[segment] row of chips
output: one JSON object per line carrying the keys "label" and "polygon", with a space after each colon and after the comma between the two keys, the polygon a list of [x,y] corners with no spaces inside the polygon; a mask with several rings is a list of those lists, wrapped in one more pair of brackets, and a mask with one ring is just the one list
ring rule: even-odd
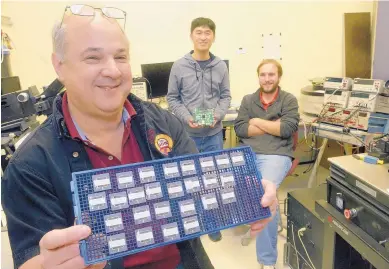
{"label": "row of chips", "polygon": [[[163,164],[163,170],[165,179],[169,179],[184,176],[198,175],[194,160],[184,160],[179,163],[182,173],[179,172],[178,163],[175,162]],[[111,181],[109,173],[103,173],[103,174],[92,175],[93,187],[94,192],[97,192],[112,189]],[[116,174],[116,177],[118,185],[118,189],[125,189],[135,187],[134,172],[132,171],[124,171]],[[138,173],[141,184],[144,184],[156,181],[156,174],[154,166],[151,165],[138,168]],[[211,157],[205,157],[199,158],[201,169],[203,173],[207,172],[211,172],[216,170],[214,159]],[[232,167],[228,154],[222,154],[215,157],[216,164],[218,169],[224,169]],[[245,164],[244,158],[242,152],[232,152],[230,155],[233,166],[240,166]]]}
{"label": "row of chips", "polygon": [[[143,247],[154,244],[156,240],[156,236],[152,226],[141,228],[135,230],[136,245],[139,249],[139,247]],[[124,232],[118,234],[107,236],[109,254],[114,254],[128,250],[128,247],[126,238],[126,234]],[[177,222],[174,222],[161,225],[162,234],[163,238],[163,242],[167,242],[180,239],[181,237],[179,230],[178,224]],[[197,216],[190,216],[192,217],[183,218],[182,221],[185,235],[188,235],[200,232],[201,230],[200,224]],[[117,221],[118,217],[114,220]]]}
{"label": "row of chips", "polygon": [[[131,205],[135,205],[144,203],[149,200],[159,199],[164,197],[160,182],[153,182],[141,186],[132,188],[114,193],[110,193],[109,196],[111,210],[118,210],[127,208]],[[191,177],[184,179],[185,190],[182,181],[177,181],[166,183],[169,198],[172,199],[182,197],[185,195],[185,191],[189,194],[201,191],[200,180],[196,177]],[[108,204],[105,191],[94,193],[88,195],[89,209],[91,211],[103,210],[108,208]],[[218,174],[214,173],[203,175],[203,185],[206,190],[212,189],[220,187],[218,178]],[[235,185],[235,180],[232,172],[227,172],[220,174],[220,180],[222,187],[227,188]]]}
{"label": "row of chips", "polygon": [[[200,232],[201,228],[198,220],[195,202],[192,198],[178,202],[182,224],[186,236],[195,233]],[[121,213],[109,214],[104,217],[106,232],[110,233],[124,230],[123,219],[122,214],[127,214],[123,212]],[[155,240],[152,226],[147,227],[135,230],[135,236],[137,244],[137,247],[141,247],[156,243]],[[136,225],[147,223],[152,221],[152,217],[150,207],[148,204],[132,208],[132,216]],[[112,235],[107,237],[108,240],[109,252],[111,254],[128,250],[128,247],[125,238],[125,233]],[[164,242],[181,239],[177,221],[171,223],[163,224],[161,227]],[[153,208],[156,219],[158,220],[173,217],[169,200],[153,204]],[[219,206],[215,192],[201,195],[201,201],[204,210],[208,210],[217,209]],[[235,192],[233,188],[228,188],[220,191],[221,200],[223,204],[228,204],[236,202]]]}

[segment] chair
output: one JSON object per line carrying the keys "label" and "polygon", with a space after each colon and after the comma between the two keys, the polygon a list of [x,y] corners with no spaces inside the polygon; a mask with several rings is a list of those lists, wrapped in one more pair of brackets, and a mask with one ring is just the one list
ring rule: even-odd
{"label": "chair", "polygon": [[[250,243],[251,239],[252,239],[250,234],[251,230],[250,228],[242,238],[241,240],[241,244],[242,246],[246,246]],[[292,162],[292,165],[288,172],[286,176],[290,176],[293,175],[294,172],[299,163],[299,159],[298,158],[294,158]],[[279,220],[278,224],[279,228],[278,233],[280,233],[282,232],[284,228],[283,226],[282,219],[280,211],[280,206],[279,206],[278,207],[278,212]],[[294,152],[297,148],[298,142],[298,131],[296,131],[293,135],[293,150]],[[284,204],[280,202],[277,194],[277,198],[279,202],[279,204]]]}
{"label": "chair", "polygon": [[[298,158],[294,158],[292,162],[292,165],[289,171],[288,172],[287,176],[293,175],[294,171],[298,165],[299,164],[299,160]],[[298,143],[298,131],[293,134],[293,151],[296,151]]]}

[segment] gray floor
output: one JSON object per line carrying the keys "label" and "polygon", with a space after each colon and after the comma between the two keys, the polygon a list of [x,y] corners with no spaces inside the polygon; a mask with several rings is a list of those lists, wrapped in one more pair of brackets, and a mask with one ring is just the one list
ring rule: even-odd
{"label": "gray floor", "polygon": [[[223,240],[216,243],[210,241],[207,236],[202,237],[202,241],[206,250],[210,257],[216,269],[234,269],[238,268],[253,269],[259,268],[259,265],[256,260],[255,247],[255,240],[252,240],[248,246],[241,246],[241,238],[246,230],[245,226],[236,228],[230,229],[222,231],[223,236]],[[290,176],[285,179],[278,192],[278,197],[281,202],[286,198],[288,192],[297,189],[306,187],[310,172],[302,173],[307,170],[308,165],[301,165],[296,169],[295,173],[299,175],[295,177]],[[12,254],[10,249],[8,236],[7,232],[2,232],[1,237],[1,269],[9,269],[13,268],[12,258]],[[283,264],[283,248],[286,238],[286,232],[285,230],[279,235],[278,246],[279,256],[277,265],[277,269],[285,269],[289,268],[288,266]],[[328,176],[328,170],[322,167],[320,167],[316,178],[318,183],[324,182],[326,177]],[[283,215],[283,223],[286,224],[286,217]],[[281,206],[281,213],[282,211],[282,204]]]}

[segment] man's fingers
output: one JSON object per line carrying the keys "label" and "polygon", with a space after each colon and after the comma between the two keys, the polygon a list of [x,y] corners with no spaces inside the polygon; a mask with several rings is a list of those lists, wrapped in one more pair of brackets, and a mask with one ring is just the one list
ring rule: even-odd
{"label": "man's fingers", "polygon": [[106,266],[106,262],[104,262],[102,263],[96,264],[88,266],[87,269],[102,269]]}
{"label": "man's fingers", "polygon": [[196,123],[192,121],[194,120],[189,120],[188,123],[191,128],[198,128],[199,125]]}
{"label": "man's fingers", "polygon": [[252,232],[253,232],[263,229],[263,227],[271,220],[267,219],[266,219],[253,223],[250,227]]}
{"label": "man's fingers", "polygon": [[82,257],[80,256],[78,256],[58,266],[58,269],[102,269],[106,266],[106,262],[104,262],[87,266],[86,266],[84,261]]}
{"label": "man's fingers", "polygon": [[250,230],[250,236],[253,237],[255,236],[262,231],[265,226],[270,222],[270,219],[265,219],[258,223],[252,224]]}
{"label": "man's fingers", "polygon": [[81,256],[77,256],[63,263],[56,267],[56,268],[61,269],[82,269],[87,268],[83,259]]}
{"label": "man's fingers", "polygon": [[[78,243],[74,243],[65,247],[56,249],[57,250],[42,250],[42,255],[49,257],[48,261],[44,261],[45,265],[45,267],[51,268],[59,264],[65,263],[65,262],[74,258],[80,255],[79,245]],[[54,263],[56,264],[51,264]]]}
{"label": "man's fingers", "polygon": [[40,242],[40,247],[49,250],[53,250],[57,248],[71,244],[79,241],[89,236],[91,232],[90,228],[85,225],[78,225],[59,230],[53,230],[49,232],[43,236]]}
{"label": "man's fingers", "polygon": [[202,128],[203,126],[196,123],[192,124],[190,124],[190,127],[193,128]]}
{"label": "man's fingers", "polygon": [[267,207],[271,205],[272,205],[273,202],[276,201],[276,185],[273,183],[267,180],[263,179],[262,182],[263,187],[265,192],[263,198],[262,196],[261,204],[263,207]]}
{"label": "man's fingers", "polygon": [[70,260],[69,260],[62,264],[57,267],[59,269],[102,269],[106,266],[106,262],[104,262],[87,266],[85,264],[84,259],[80,256],[78,256],[74,258]]}
{"label": "man's fingers", "polygon": [[278,201],[277,200],[275,201],[270,205],[270,209],[273,216],[275,214],[278,206]]}
{"label": "man's fingers", "polygon": [[250,235],[253,237],[260,233],[263,229],[272,219],[273,218],[276,211],[277,205],[276,189],[276,185],[268,180],[262,179],[262,183],[264,190],[264,196],[262,197],[261,204],[264,207],[269,207],[270,211],[271,211],[271,215],[269,218],[261,220],[251,224]]}

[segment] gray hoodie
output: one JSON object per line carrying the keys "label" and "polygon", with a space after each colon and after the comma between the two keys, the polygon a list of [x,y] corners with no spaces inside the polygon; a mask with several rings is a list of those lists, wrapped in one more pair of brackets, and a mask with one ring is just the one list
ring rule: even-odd
{"label": "gray hoodie", "polygon": [[[211,136],[216,134],[221,131],[222,127],[221,121],[224,117],[230,105],[231,97],[228,71],[226,63],[219,58],[211,54],[212,61],[202,70],[198,62],[192,58],[191,52],[175,62],[172,67],[169,80],[167,99],[169,106],[173,113],[181,119],[185,124],[186,129],[190,136],[199,137]],[[215,108],[215,115],[218,121],[213,129],[208,127],[198,129],[190,128],[187,122],[193,115],[195,108],[202,108],[206,109]]]}

